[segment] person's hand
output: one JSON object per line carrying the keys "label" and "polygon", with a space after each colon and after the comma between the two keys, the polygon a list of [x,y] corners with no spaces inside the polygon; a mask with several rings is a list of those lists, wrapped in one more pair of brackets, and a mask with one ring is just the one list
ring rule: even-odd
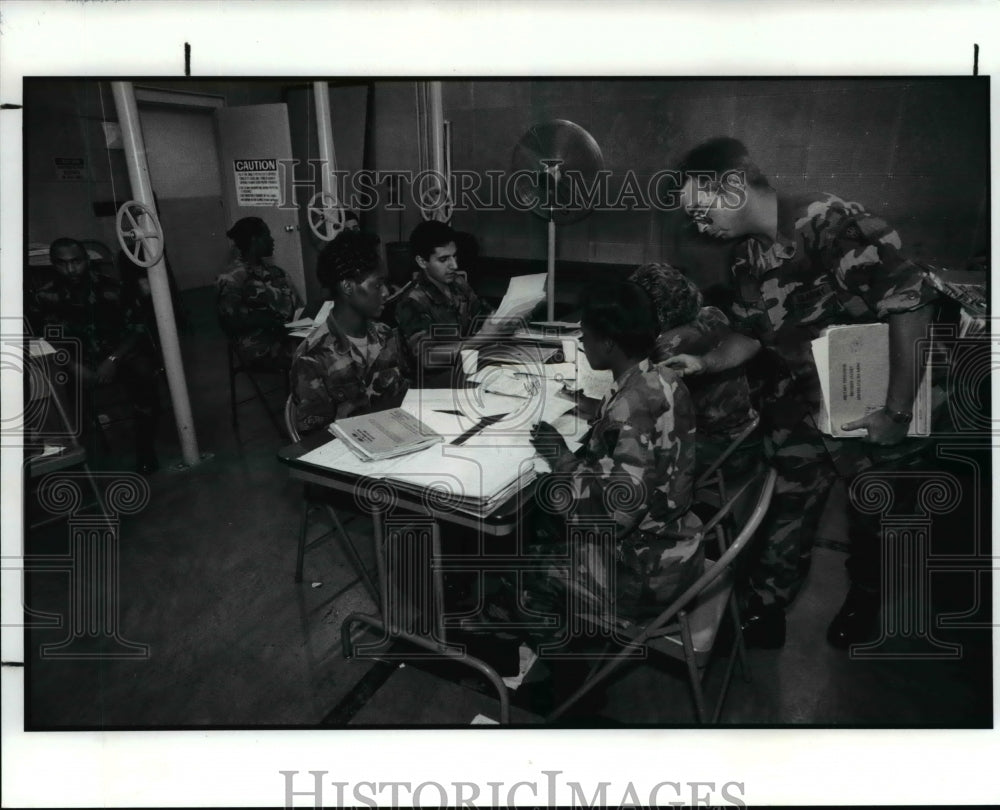
{"label": "person's hand", "polygon": [[696,375],[704,372],[706,368],[706,364],[703,358],[704,357],[686,354],[678,354],[664,361],[664,365],[675,371],[682,376]]}
{"label": "person's hand", "polygon": [[909,423],[902,424],[893,420],[882,408],[861,418],[842,425],[842,430],[868,429],[868,441],[874,444],[884,446],[890,446],[898,444],[908,436]]}
{"label": "person's hand", "polygon": [[108,357],[99,364],[96,370],[96,376],[98,383],[104,384],[109,383],[114,379],[116,371],[116,366],[115,361]]}
{"label": "person's hand", "polygon": [[568,446],[560,433],[549,423],[541,421],[531,429],[530,440],[536,451],[551,464],[561,455],[569,452]]}

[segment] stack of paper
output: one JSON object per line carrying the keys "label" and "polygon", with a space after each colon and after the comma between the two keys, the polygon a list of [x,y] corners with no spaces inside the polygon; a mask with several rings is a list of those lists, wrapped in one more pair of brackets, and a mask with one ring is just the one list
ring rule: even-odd
{"label": "stack of paper", "polygon": [[547,275],[543,273],[511,277],[507,291],[500,305],[487,321],[487,328],[499,326],[513,319],[526,319],[534,308],[546,298],[545,285]]}
{"label": "stack of paper", "polygon": [[[305,338],[311,333],[313,329],[325,322],[330,312],[334,306],[334,300],[326,300],[322,305],[317,315],[313,318],[299,318],[285,324],[290,336]],[[296,312],[297,315],[301,314],[301,309]]]}
{"label": "stack of paper", "polygon": [[[823,399],[817,418],[817,425],[822,432],[835,437],[865,437],[865,429],[848,431],[842,430],[842,425],[861,418],[885,405],[890,371],[888,323],[832,326],[824,330],[819,338],[812,341],[812,351],[818,373]],[[931,392],[930,375],[925,369],[913,406],[913,415],[908,436],[927,436],[930,431]]]}
{"label": "stack of paper", "polygon": [[453,509],[477,516],[485,516],[535,478],[534,448],[512,441],[507,446],[438,444],[409,455],[378,461],[361,461],[343,441],[332,441],[300,457],[300,461],[333,471],[388,481],[414,496],[417,501],[443,509]]}
{"label": "stack of paper", "polygon": [[330,432],[344,441],[359,458],[365,461],[377,461],[418,451],[443,440],[442,436],[428,427],[411,413],[401,408],[391,409],[339,420],[329,426]]}

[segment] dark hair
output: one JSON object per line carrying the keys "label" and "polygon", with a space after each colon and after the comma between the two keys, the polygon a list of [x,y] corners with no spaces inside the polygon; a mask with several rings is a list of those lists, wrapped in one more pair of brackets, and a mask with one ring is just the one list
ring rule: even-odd
{"label": "dark hair", "polygon": [[658,323],[652,300],[647,292],[637,284],[629,281],[613,281],[609,280],[592,283],[583,289],[580,296],[581,322],[600,335],[613,341],[631,358],[644,358],[648,356],[654,345],[659,332]]}
{"label": "dark hair", "polygon": [[257,217],[246,217],[239,220],[226,232],[226,236],[232,240],[241,254],[245,254],[254,236],[264,231],[269,231],[268,227],[264,221]]}
{"label": "dark hair", "polygon": [[697,286],[677,269],[666,263],[650,263],[641,266],[630,276],[629,280],[639,285],[649,294],[652,300],[661,332],[694,321],[703,305],[702,295]]}
{"label": "dark hair", "polygon": [[360,222],[360,216],[358,212],[354,210],[345,210],[343,220],[345,223],[349,220]]}
{"label": "dark hair", "polygon": [[476,238],[473,234],[466,232],[454,232],[458,263],[461,270],[467,270],[472,269],[480,254],[480,250],[478,242]]}
{"label": "dark hair", "polygon": [[452,243],[456,243],[456,232],[448,224],[435,220],[428,220],[417,225],[412,232],[409,240],[411,255],[414,259],[418,257],[426,259],[439,247]]}
{"label": "dark hair", "polygon": [[756,187],[769,187],[768,180],[757,165],[750,157],[746,146],[739,140],[729,137],[716,137],[703,142],[689,151],[680,162],[679,168],[685,181],[693,175],[712,173],[718,178],[730,171],[738,171],[742,173],[748,185]]}
{"label": "dark hair", "polygon": [[376,235],[369,233],[344,230],[332,241],[327,243],[318,256],[316,268],[317,278],[322,286],[335,291],[340,280],[361,280],[378,271],[381,265],[381,258],[379,249],[380,241]]}
{"label": "dark hair", "polygon": [[49,255],[50,263],[54,262],[54,257],[55,251],[61,248],[74,247],[78,248],[82,253],[85,259],[89,260],[89,254],[81,242],[73,238],[67,237],[61,237],[54,240],[49,247]]}

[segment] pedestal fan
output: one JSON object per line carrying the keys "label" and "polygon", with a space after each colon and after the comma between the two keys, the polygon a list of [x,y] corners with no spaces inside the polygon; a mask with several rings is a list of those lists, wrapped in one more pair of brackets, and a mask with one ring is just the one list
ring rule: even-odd
{"label": "pedestal fan", "polygon": [[580,195],[583,185],[592,189],[597,173],[603,169],[603,157],[597,142],[585,129],[570,121],[558,119],[531,127],[514,147],[511,170],[514,177],[513,193],[519,206],[546,220],[548,224],[547,277],[547,320],[554,321],[556,225],[572,224],[585,218],[591,211],[589,195]]}

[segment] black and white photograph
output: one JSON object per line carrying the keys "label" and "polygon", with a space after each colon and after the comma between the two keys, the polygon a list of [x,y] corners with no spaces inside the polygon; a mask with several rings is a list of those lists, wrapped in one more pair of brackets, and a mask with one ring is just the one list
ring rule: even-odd
{"label": "black and white photograph", "polygon": [[[27,763],[97,758],[80,794],[55,804],[180,805],[195,799],[155,791],[169,765],[109,788],[125,762],[187,750],[196,774],[220,751],[208,804],[328,805],[713,804],[830,802],[805,765],[808,747],[872,771],[834,798],[852,804],[879,779],[882,739],[897,771],[952,740],[996,750],[996,630],[993,492],[995,347],[991,275],[995,44],[956,24],[943,39],[959,54],[949,65],[790,67],[724,59],[700,71],[695,43],[675,62],[595,66],[524,55],[524,66],[473,62],[466,41],[456,67],[430,59],[346,62],[343,54],[296,56],[294,38],[228,40],[235,66],[182,32],[171,39],[169,64],[127,41],[128,59],[25,63],[3,86],[4,747]],[[36,4],[95,28],[112,4]],[[241,13],[278,21],[277,3],[235,3],[217,13],[222,31]],[[10,783],[15,807],[53,803],[20,780]],[[330,4],[332,48],[352,24],[343,4]],[[312,20],[319,4],[291,4],[283,32]],[[4,25],[24,30],[33,4],[13,2]],[[918,802],[886,784],[868,803]],[[984,768],[959,794],[986,801]],[[195,3],[149,3],[173,22]],[[775,757],[790,763],[789,788],[769,768]],[[248,796],[225,779],[251,781],[267,794]],[[571,9],[543,3],[549,25]],[[390,23],[369,10],[363,31]],[[760,747],[741,760],[741,734]]]}

